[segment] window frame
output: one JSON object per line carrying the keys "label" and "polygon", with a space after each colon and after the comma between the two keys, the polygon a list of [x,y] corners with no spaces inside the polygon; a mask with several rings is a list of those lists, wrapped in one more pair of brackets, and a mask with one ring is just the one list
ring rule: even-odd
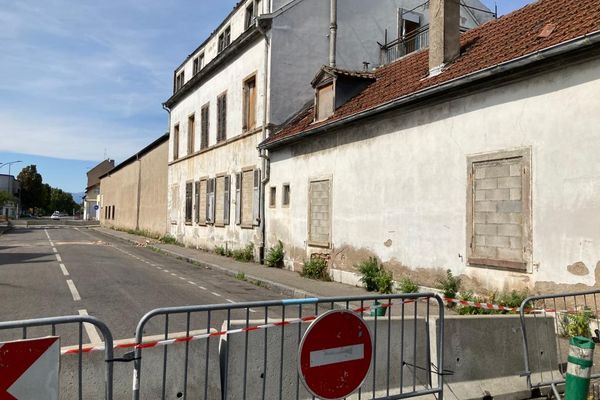
{"label": "window frame", "polygon": [[269,189],[269,207],[272,208],[276,208],[277,202],[277,186],[270,186]]}
{"label": "window frame", "polygon": [[185,225],[192,225],[193,221],[193,198],[194,200],[193,191],[193,187],[194,181],[190,180],[186,182],[184,198],[184,217]]}
{"label": "window frame", "polygon": [[[492,268],[522,272],[530,272],[532,252],[532,240],[533,234],[532,230],[531,181],[531,148],[500,151],[470,156],[467,157],[466,225],[467,264],[472,267]],[[521,223],[522,233],[521,239],[522,243],[522,261],[485,258],[475,255],[473,249],[475,241],[475,188],[474,165],[480,163],[507,160],[521,158],[522,167],[521,176],[521,195],[522,209],[521,213],[522,219]]]}
{"label": "window frame", "polygon": [[[187,134],[187,154],[190,155],[194,153],[195,149],[195,142],[196,128],[195,130],[196,122],[195,113],[191,113],[188,117]],[[192,122],[191,124],[189,123]]]}
{"label": "window frame", "polygon": [[[256,129],[258,124],[257,117],[257,101],[258,97],[257,78],[257,72],[255,72],[245,78],[242,83],[242,96],[243,100],[242,107],[242,128],[243,132],[247,132]],[[250,98],[250,94],[249,84],[250,82],[254,82],[254,101],[255,102],[251,103]],[[253,104],[253,110],[250,110],[250,105]],[[250,119],[251,115],[253,116],[253,120]]]}
{"label": "window frame", "polygon": [[[312,247],[327,248],[331,248],[333,240],[332,241],[333,221],[332,215],[333,193],[333,176],[322,176],[320,177],[313,177],[308,180],[308,189],[307,194],[308,198],[307,205],[307,244]],[[329,194],[328,213],[329,217],[328,242],[319,242],[311,239],[311,223],[312,219],[311,214],[311,183],[328,182],[329,186]]]}
{"label": "window frame", "polygon": [[223,142],[227,140],[227,90],[217,97],[217,143]]}
{"label": "window frame", "polygon": [[[330,79],[332,80],[327,80],[323,82],[317,87],[315,89],[315,99],[314,122],[318,122],[326,120],[332,116],[335,112],[335,92],[336,88],[335,79]],[[322,90],[327,87],[331,87],[332,99],[331,109],[331,113],[322,118],[319,118],[320,112],[320,95]]]}
{"label": "window frame", "polygon": [[221,32],[218,37],[218,53],[220,53],[223,51],[230,45],[231,41],[231,27],[229,24],[228,26],[224,28]]}
{"label": "window frame", "polygon": [[200,143],[200,150],[207,149],[209,147],[210,127],[210,103],[208,102],[202,106],[200,112],[201,125],[200,128],[201,132]]}
{"label": "window frame", "polygon": [[180,129],[180,125],[181,124],[177,123],[174,125],[173,140],[173,149],[172,147],[173,153],[173,161],[175,161],[179,159],[179,149]]}
{"label": "window frame", "polygon": [[[291,190],[290,183],[283,183],[282,186],[281,202],[281,206],[284,208],[288,208],[290,206],[291,200]],[[287,191],[286,193],[286,189],[287,187]],[[286,203],[286,199],[287,197],[287,201]]]}

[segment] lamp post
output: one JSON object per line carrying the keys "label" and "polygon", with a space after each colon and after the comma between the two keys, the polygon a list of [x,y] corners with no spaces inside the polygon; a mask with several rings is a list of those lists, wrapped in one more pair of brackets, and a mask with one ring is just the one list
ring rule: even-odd
{"label": "lamp post", "polygon": [[[11,169],[11,165],[13,164],[23,162],[21,161],[10,161],[12,162],[8,162],[0,164],[0,168],[4,167],[4,166],[8,165],[8,191],[11,196],[13,195],[12,188]],[[18,217],[18,209],[17,209],[16,213]],[[17,207],[18,208],[18,204]]]}

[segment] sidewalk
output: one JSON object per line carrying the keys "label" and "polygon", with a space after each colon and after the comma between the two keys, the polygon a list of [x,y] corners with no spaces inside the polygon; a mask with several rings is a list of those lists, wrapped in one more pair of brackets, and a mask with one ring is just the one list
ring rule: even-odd
{"label": "sidewalk", "polygon": [[146,247],[158,250],[170,256],[178,258],[194,264],[220,271],[226,274],[233,276],[243,273],[246,279],[260,285],[279,292],[284,296],[294,298],[317,297],[352,296],[366,295],[367,293],[365,289],[334,282],[325,282],[303,278],[296,272],[283,269],[271,268],[255,263],[245,263],[204,251],[171,244],[166,244],[141,236],[99,227],[93,229],[97,232],[136,244],[142,244]]}

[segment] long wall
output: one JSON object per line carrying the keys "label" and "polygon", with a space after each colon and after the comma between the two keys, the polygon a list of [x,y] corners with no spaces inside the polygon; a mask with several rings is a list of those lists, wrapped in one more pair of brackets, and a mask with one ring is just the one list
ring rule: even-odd
{"label": "long wall", "polygon": [[[297,269],[311,253],[329,253],[335,269],[356,272],[354,264],[372,255],[379,257],[399,277],[404,274],[412,275],[421,284],[432,285],[447,267],[463,277],[466,285],[480,290],[484,288],[506,290],[525,287],[542,291],[597,285],[600,272],[600,232],[598,226],[600,211],[600,136],[597,129],[600,125],[600,60],[580,64],[410,112],[388,114],[361,124],[326,133],[271,152],[271,185],[277,189],[276,207],[268,208],[267,221],[268,242],[273,245],[278,238],[286,245],[287,267]],[[525,271],[475,266],[468,264],[467,216],[468,158],[512,149],[531,154],[529,183],[531,187],[530,218],[531,248],[526,255]],[[331,244],[327,249],[308,246],[308,217],[309,181],[314,178],[331,179]],[[288,208],[280,205],[283,184],[290,184],[291,199]]]}
{"label": "long wall", "polygon": [[[160,235],[166,234],[167,210],[167,164],[168,142],[165,141],[157,147],[121,168],[101,179],[100,188],[101,207],[99,211],[101,225],[121,228],[145,230]],[[114,216],[111,215],[114,208]]]}

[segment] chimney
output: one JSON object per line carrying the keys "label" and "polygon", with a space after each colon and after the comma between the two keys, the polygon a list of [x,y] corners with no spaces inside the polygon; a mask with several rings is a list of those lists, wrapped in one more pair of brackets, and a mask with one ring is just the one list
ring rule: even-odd
{"label": "chimney", "polygon": [[336,52],[337,30],[337,0],[330,0],[330,35],[329,40],[330,38],[329,55],[329,67],[336,67]]}
{"label": "chimney", "polygon": [[429,63],[430,75],[434,76],[440,73],[445,65],[460,55],[460,32],[459,28],[460,20],[460,11],[459,0],[430,0],[429,45]]}

